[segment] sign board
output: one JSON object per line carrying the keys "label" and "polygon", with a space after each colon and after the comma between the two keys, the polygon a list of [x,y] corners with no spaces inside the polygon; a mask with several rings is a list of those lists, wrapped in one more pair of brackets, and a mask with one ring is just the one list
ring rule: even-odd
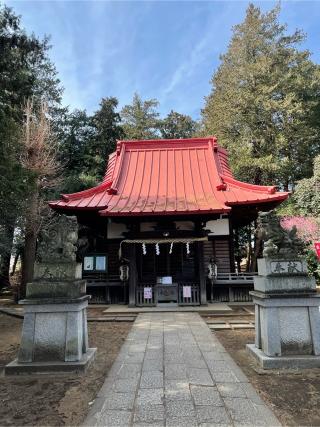
{"label": "sign board", "polygon": [[96,256],[96,270],[103,271],[107,270],[106,269],[106,256]]}
{"label": "sign board", "polygon": [[150,287],[144,287],[144,299],[152,299],[152,288]]}
{"label": "sign board", "polygon": [[92,271],[94,268],[94,260],[93,256],[87,256],[85,257],[84,258],[84,267],[83,267],[85,271]]}
{"label": "sign board", "polygon": [[172,276],[158,276],[156,282],[157,280],[157,284],[168,285],[172,285]]}
{"label": "sign board", "polygon": [[84,257],[83,265],[83,269],[85,272],[90,271],[95,272],[93,271],[106,272],[107,270],[107,255],[97,255],[93,254]]}
{"label": "sign board", "polygon": [[320,242],[315,242],[314,244],[317,256],[320,261]]}
{"label": "sign board", "polygon": [[183,298],[191,298],[191,286],[183,286]]}

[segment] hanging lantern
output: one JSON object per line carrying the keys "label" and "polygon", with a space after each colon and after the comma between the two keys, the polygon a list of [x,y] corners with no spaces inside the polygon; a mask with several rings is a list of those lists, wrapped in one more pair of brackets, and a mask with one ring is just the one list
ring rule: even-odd
{"label": "hanging lantern", "polygon": [[156,250],[156,255],[160,255],[160,250],[159,245],[157,242],[155,246]]}
{"label": "hanging lantern", "polygon": [[147,253],[146,249],[146,245],[144,242],[142,245],[143,256],[144,255],[148,254]]}
{"label": "hanging lantern", "polygon": [[173,248],[173,242],[171,242],[170,249],[169,250],[169,254],[172,254]]}
{"label": "hanging lantern", "polygon": [[190,253],[190,243],[188,242],[186,243],[186,247],[187,255],[191,254]]}

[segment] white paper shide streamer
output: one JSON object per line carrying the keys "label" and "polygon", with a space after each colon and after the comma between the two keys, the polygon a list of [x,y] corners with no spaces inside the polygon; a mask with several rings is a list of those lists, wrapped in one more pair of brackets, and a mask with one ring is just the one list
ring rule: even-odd
{"label": "white paper shide streamer", "polygon": [[172,254],[173,248],[173,242],[171,242],[169,252],[169,254]]}

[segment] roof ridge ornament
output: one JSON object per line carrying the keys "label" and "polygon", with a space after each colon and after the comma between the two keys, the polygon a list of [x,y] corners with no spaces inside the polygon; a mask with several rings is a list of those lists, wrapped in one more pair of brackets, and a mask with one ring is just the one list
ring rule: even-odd
{"label": "roof ridge ornament", "polygon": [[122,140],[117,140],[116,149],[116,153],[118,157],[120,154],[122,144]]}
{"label": "roof ridge ornament", "polygon": [[269,194],[274,194],[276,191],[276,186],[270,186],[267,191],[268,191]]}
{"label": "roof ridge ornament", "polygon": [[218,191],[226,191],[227,189],[227,184],[223,182],[223,183],[217,185],[216,188]]}
{"label": "roof ridge ornament", "polygon": [[110,187],[107,191],[108,194],[111,195],[116,195],[118,192],[117,188]]}

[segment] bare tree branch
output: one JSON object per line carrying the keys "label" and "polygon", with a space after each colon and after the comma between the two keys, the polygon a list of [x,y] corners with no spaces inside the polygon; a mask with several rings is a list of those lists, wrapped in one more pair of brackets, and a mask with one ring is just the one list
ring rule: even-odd
{"label": "bare tree branch", "polygon": [[34,105],[32,100],[28,100],[25,109],[25,118],[22,135],[22,145],[24,148],[21,158],[22,165],[29,171],[35,174],[37,181],[37,185],[39,189],[55,187],[60,180],[58,176],[61,171],[61,167],[57,161],[57,154],[58,146],[51,130],[50,123],[47,112],[47,106],[45,102],[41,103],[38,111],[34,111]]}

